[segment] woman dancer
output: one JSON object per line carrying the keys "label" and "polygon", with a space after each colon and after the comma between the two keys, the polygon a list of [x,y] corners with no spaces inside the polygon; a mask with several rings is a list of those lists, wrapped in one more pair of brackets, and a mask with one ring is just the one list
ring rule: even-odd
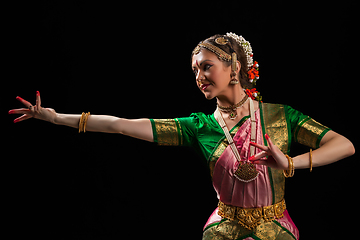
{"label": "woman dancer", "polygon": [[[263,103],[260,95],[253,86],[259,78],[258,63],[253,61],[253,53],[249,42],[234,33],[228,33],[224,35],[215,35],[199,43],[193,51],[191,61],[197,85],[207,99],[217,98],[217,108],[213,114],[193,113],[190,117],[171,119],[137,119],[133,120],[103,115],[90,115],[90,113],[74,114],[61,114],[50,108],[42,108],[40,94],[36,93],[36,105],[17,97],[27,108],[10,110],[9,114],[24,114],[14,120],[15,123],[31,118],[41,119],[56,124],[79,128],[79,132],[91,131],[113,133],[118,133],[164,145],[183,146],[192,146],[207,159],[215,190],[219,199],[219,204],[205,225],[203,239],[299,239],[299,233],[286,208],[284,197],[285,178],[294,176],[295,169],[313,168],[329,164],[352,155],[355,151],[352,143],[346,138],[287,105]],[[296,156],[290,157],[290,145],[294,141],[310,147],[309,152]]]}

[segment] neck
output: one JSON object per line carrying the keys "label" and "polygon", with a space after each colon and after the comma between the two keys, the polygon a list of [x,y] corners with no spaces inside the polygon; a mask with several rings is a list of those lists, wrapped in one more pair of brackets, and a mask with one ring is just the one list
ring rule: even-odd
{"label": "neck", "polygon": [[233,105],[237,104],[239,102],[244,98],[246,94],[242,89],[241,85],[240,84],[236,84],[235,86],[229,87],[227,91],[217,97],[217,103],[221,106],[227,107]]}

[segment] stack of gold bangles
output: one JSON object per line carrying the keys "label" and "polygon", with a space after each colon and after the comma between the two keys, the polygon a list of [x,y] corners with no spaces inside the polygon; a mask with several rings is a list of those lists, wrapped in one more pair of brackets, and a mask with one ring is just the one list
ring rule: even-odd
{"label": "stack of gold bangles", "polygon": [[86,114],[83,112],[80,119],[79,124],[79,133],[84,132],[85,134],[86,130],[86,126],[89,115],[90,117],[90,112],[86,113]]}
{"label": "stack of gold bangles", "polygon": [[[289,169],[287,170],[283,170],[283,173],[286,178],[293,177],[295,172],[295,169],[293,159],[287,155],[285,155],[288,160],[289,165]],[[310,172],[312,172],[313,165],[312,156],[312,150],[311,148],[309,153],[310,167]]]}
{"label": "stack of gold bangles", "polygon": [[283,170],[283,173],[286,178],[293,177],[295,172],[294,163],[293,164],[293,159],[287,155],[284,155],[287,157],[289,165],[289,170]]}

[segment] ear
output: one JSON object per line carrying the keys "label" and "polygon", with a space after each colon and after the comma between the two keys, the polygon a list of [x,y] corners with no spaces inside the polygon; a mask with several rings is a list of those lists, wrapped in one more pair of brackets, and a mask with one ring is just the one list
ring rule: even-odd
{"label": "ear", "polygon": [[232,69],[231,76],[238,76],[241,69],[241,65],[240,61],[237,61],[236,64],[236,69],[234,72]]}
{"label": "ear", "polygon": [[235,71],[237,75],[239,73],[241,69],[241,65],[240,61],[237,61],[236,67],[236,71]]}

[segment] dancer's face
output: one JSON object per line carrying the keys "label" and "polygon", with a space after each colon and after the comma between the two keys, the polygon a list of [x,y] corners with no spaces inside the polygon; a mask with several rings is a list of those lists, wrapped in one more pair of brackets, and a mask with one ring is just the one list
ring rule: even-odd
{"label": "dancer's face", "polygon": [[201,50],[198,54],[193,56],[192,61],[192,67],[195,74],[197,85],[203,93],[207,99],[212,99],[217,96],[224,92],[228,89],[231,78],[231,66],[225,66],[224,62],[220,61],[214,53],[205,49],[201,49]]}

